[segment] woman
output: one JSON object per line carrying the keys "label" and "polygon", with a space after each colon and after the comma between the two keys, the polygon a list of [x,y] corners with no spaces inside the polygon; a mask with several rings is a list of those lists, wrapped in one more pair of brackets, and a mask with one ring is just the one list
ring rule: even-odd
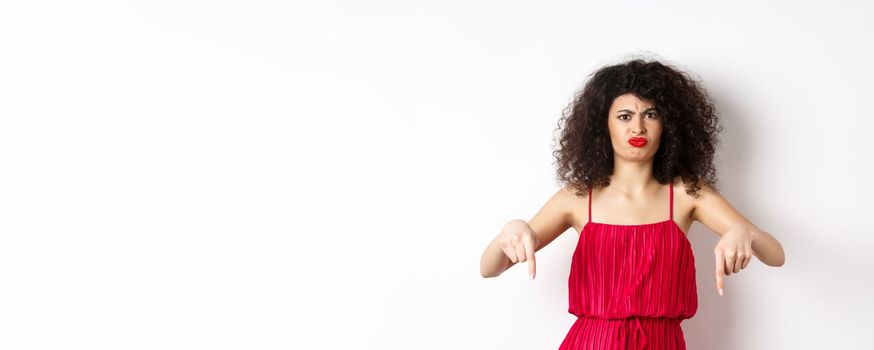
{"label": "woman", "polygon": [[582,349],[685,349],[685,340],[680,323],[694,315],[697,308],[694,256],[686,233],[694,221],[698,221],[721,237],[713,250],[716,263],[715,279],[718,293],[724,296],[724,278],[745,268],[753,255],[768,266],[782,266],[785,259],[781,244],[772,236],[751,223],[727,202],[716,189],[716,175],[713,158],[721,127],[713,104],[703,88],[686,73],[660,62],[637,59],[605,67],[595,72],[563,114],[559,147],[555,152],[559,177],[566,185],[555,193],[530,221],[517,220],[509,221],[481,256],[482,277],[495,277],[519,262],[527,262],[530,278],[535,278],[535,254],[571,226],[580,234],[572,259],[569,281],[569,312],[578,317],[560,346],[561,350]]}

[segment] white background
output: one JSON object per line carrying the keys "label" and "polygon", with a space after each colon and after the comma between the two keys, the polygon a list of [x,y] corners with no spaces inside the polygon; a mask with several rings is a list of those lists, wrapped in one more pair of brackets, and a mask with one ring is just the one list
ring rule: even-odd
{"label": "white background", "polygon": [[689,349],[872,349],[872,223],[872,88],[874,52],[872,6],[863,2],[767,2],[755,1],[663,3],[639,2],[392,2],[178,1],[4,1],[0,12],[0,349],[557,349],[575,319],[567,310],[567,278],[576,235],[571,229],[538,253],[538,279],[528,280],[525,268],[515,267],[491,280],[479,275],[481,252],[508,219],[529,219],[557,189],[552,151],[559,114],[592,71],[638,54],[661,59],[699,76],[717,101],[726,128],[718,155],[722,194],[750,220],[782,241],[788,259],[781,269],[754,262],[726,280],[726,296],[716,294],[712,250],[719,237],[697,222],[690,231],[698,267],[699,310],[683,327]]}

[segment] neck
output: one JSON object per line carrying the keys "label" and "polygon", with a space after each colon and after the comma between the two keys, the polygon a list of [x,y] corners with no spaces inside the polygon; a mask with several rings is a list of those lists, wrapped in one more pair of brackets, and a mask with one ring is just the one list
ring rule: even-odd
{"label": "neck", "polygon": [[628,194],[641,194],[650,192],[657,189],[660,186],[653,176],[652,171],[653,162],[649,160],[639,162],[637,161],[629,161],[617,158],[614,158],[614,168],[613,173],[610,179],[610,186],[613,190]]}

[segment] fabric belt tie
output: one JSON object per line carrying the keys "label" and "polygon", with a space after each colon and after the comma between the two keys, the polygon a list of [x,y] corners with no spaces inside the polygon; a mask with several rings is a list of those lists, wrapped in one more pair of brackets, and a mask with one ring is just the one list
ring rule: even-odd
{"label": "fabric belt tie", "polygon": [[619,330],[619,338],[622,349],[645,349],[646,343],[646,336],[638,316],[633,316],[622,320]]}

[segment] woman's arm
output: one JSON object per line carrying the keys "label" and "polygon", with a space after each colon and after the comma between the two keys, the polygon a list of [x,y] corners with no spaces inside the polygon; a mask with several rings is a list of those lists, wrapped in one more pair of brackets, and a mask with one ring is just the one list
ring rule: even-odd
{"label": "woman's arm", "polygon": [[785,255],[781,244],[770,234],[754,225],[729,204],[723,196],[713,189],[705,186],[700,191],[700,197],[695,200],[695,207],[692,214],[693,219],[697,220],[720,236],[730,232],[748,233],[753,240],[752,245],[753,255],[767,265],[777,267],[782,266],[785,261]]}
{"label": "woman's arm", "polygon": [[[503,252],[501,238],[508,230],[522,230],[529,229],[533,231],[538,243],[534,248],[535,252],[546,246],[572,225],[572,210],[576,197],[572,188],[569,186],[557,191],[529,221],[513,220],[507,223],[502,230],[490,243],[486,248],[481,258],[481,276],[486,277],[496,277],[511,267],[516,264]],[[534,270],[534,264],[532,260],[530,269]]]}

